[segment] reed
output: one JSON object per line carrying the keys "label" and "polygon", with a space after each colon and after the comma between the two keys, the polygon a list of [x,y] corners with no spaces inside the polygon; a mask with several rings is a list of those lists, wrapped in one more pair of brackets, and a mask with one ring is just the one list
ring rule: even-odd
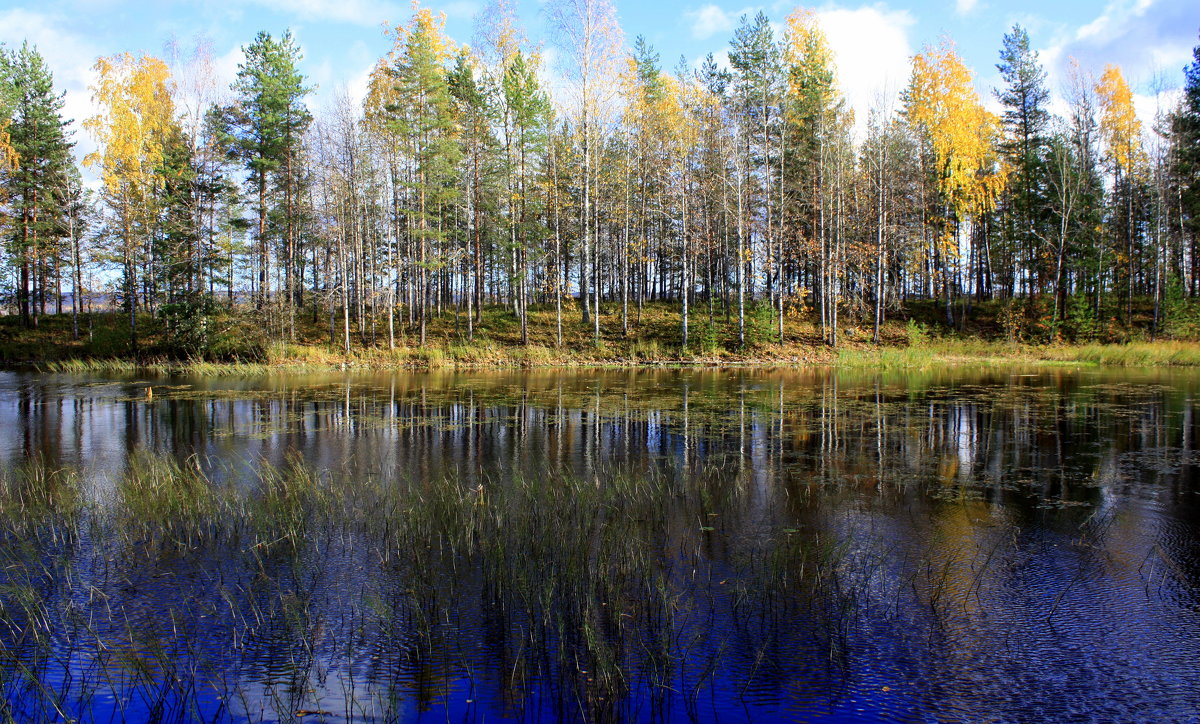
{"label": "reed", "polygon": [[81,488],[81,478],[78,471],[52,466],[40,459],[32,459],[11,468],[0,470],[0,517],[10,526],[29,526],[50,520],[75,519],[83,507],[83,496]]}
{"label": "reed", "polygon": [[1107,345],[1095,344],[1072,347],[1048,347],[1044,354],[1048,359],[1114,366],[1200,366],[1200,343],[1179,341],[1159,341]]}
{"label": "reed", "polygon": [[[648,698],[658,706],[695,712],[703,691],[734,670],[743,689],[767,669],[763,659],[797,616],[823,622],[825,651],[847,650],[844,634],[866,597],[899,595],[909,582],[879,592],[882,562],[868,540],[804,535],[776,524],[761,537],[740,539],[724,517],[754,510],[755,486],[731,483],[722,468],[611,470],[591,475],[544,473],[474,478],[452,475],[423,478],[317,469],[294,455],[277,468],[260,461],[248,479],[201,461],[142,452],[106,485],[81,485],[90,473],[53,469],[36,461],[0,476],[0,577],[0,683],[7,716],[17,720],[116,719],[291,720],[318,711],[363,721],[400,719],[430,688],[447,692],[461,672],[499,685],[512,717],[535,705],[544,717],[612,720],[636,719]],[[480,618],[502,660],[483,656],[465,621]],[[56,526],[74,531],[66,548],[44,532]],[[738,622],[730,631],[713,630],[714,615]],[[38,510],[39,530],[20,522]],[[254,676],[269,665],[272,677]]]}

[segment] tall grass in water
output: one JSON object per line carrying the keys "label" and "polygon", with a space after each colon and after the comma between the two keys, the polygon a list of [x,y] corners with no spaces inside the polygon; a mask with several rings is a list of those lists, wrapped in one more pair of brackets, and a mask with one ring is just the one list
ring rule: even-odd
{"label": "tall grass in water", "polygon": [[159,539],[185,547],[197,545],[218,535],[222,528],[233,523],[234,502],[229,492],[211,480],[201,471],[195,457],[182,462],[170,457],[140,453],[130,458],[127,472],[119,478],[116,489],[118,498],[116,527],[124,535]]}
{"label": "tall grass in water", "polygon": [[9,530],[21,531],[32,525],[53,521],[74,520],[83,508],[83,497],[80,485],[80,476],[77,471],[51,466],[38,458],[8,469],[0,469],[0,519]]}
{"label": "tall grass in water", "polygon": [[[339,715],[367,720],[400,716],[396,692],[413,670],[441,678],[465,671],[502,680],[515,715],[533,693],[560,718],[617,719],[628,717],[632,691],[652,691],[662,697],[688,682],[678,694],[689,706],[722,662],[725,648],[709,642],[703,606],[728,592],[757,616],[795,614],[798,580],[787,571],[823,571],[816,580],[833,580],[839,560],[828,550],[798,541],[777,550],[774,542],[724,541],[736,554],[738,587],[726,586],[703,551],[724,526],[715,512],[737,510],[748,490],[718,483],[718,475],[618,474],[591,477],[543,474],[467,483],[456,476],[409,480],[321,471],[294,458],[278,469],[264,464],[249,485],[224,482],[199,460],[140,454],[115,480],[108,497],[88,498],[79,475],[35,463],[0,478],[1,571],[0,684],[10,717],[23,720],[94,718],[220,719],[237,706],[236,718],[292,719],[299,711],[327,711],[320,684],[331,670],[342,672]],[[474,657],[465,641],[481,612],[504,642],[505,661]],[[248,681],[266,659],[287,675],[267,683]],[[364,656],[380,665],[358,670]],[[75,531],[55,537],[46,530]]]}
{"label": "tall grass in water", "polygon": [[38,371],[57,373],[73,373],[77,374],[103,372],[124,372],[137,370],[139,365],[134,361],[115,358],[77,358],[62,360],[50,360],[37,364]]}
{"label": "tall grass in water", "polygon": [[[241,375],[256,375],[264,373],[270,369],[268,365],[252,362],[216,362],[200,359],[183,360],[153,359],[139,361],[114,358],[76,358],[78,359],[51,360],[38,363],[36,367],[40,372],[79,374],[138,372],[161,374],[186,373],[200,375],[222,376]],[[310,365],[316,368],[327,368],[327,365]],[[304,365],[294,365],[299,368]]]}
{"label": "tall grass in water", "polygon": [[1118,344],[1056,345],[1029,345],[968,339],[933,339],[908,347],[860,347],[839,349],[835,364],[846,367],[874,367],[888,369],[919,369],[948,364],[976,364],[999,365],[1019,363],[1070,362],[1110,366],[1200,366],[1200,344],[1192,342],[1164,341]]}
{"label": "tall grass in water", "polygon": [[[697,361],[693,353],[655,340],[633,340],[622,346],[565,350],[538,345],[504,347],[482,339],[470,344],[459,343],[421,347],[400,346],[395,349],[367,348],[346,355],[323,346],[278,344],[268,349],[265,361],[215,362],[199,359],[134,361],[114,358],[74,359],[41,362],[37,367],[44,372],[82,373],[144,372],[159,374],[184,373],[200,375],[259,375],[281,368],[297,371],[359,368],[498,368]],[[1134,342],[1126,344],[1042,345],[980,339],[923,337],[907,346],[876,346],[859,343],[834,350],[804,348],[808,356],[796,357],[794,348],[763,347],[746,362],[770,364],[798,362],[853,367],[873,367],[889,369],[916,369],[948,364],[980,364],[997,365],[1014,363],[1069,362],[1118,366],[1200,366],[1200,343],[1179,341]]]}
{"label": "tall grass in water", "polygon": [[1122,344],[1093,344],[1075,347],[1047,348],[1045,353],[1048,358],[1067,361],[1074,361],[1113,366],[1200,366],[1200,344],[1193,342],[1171,341],[1159,341]]}
{"label": "tall grass in water", "polygon": [[991,342],[969,339],[926,339],[906,347],[865,347],[843,348],[839,350],[834,364],[846,367],[873,367],[885,369],[917,369],[957,363],[986,364],[1007,364],[1017,361],[1029,361],[1029,350],[1016,344]]}

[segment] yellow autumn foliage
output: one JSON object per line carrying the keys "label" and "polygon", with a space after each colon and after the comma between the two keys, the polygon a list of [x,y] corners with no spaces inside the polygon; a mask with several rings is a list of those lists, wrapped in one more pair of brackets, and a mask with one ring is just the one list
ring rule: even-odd
{"label": "yellow autumn foliage", "polygon": [[1118,66],[1109,63],[1095,89],[1100,108],[1100,131],[1109,155],[1121,171],[1132,176],[1138,176],[1147,164],[1147,157],[1141,143],[1142,127],[1136,113],[1131,90]]}
{"label": "yellow autumn foliage", "polygon": [[364,101],[364,122],[367,128],[378,133],[386,133],[388,128],[388,120],[390,115],[388,108],[399,102],[399,94],[389,68],[391,52],[389,56],[381,59],[375,64],[369,76],[367,92]]}
{"label": "yellow autumn foliage", "polygon": [[803,85],[805,81],[828,72],[828,82],[818,85],[817,107],[824,109],[834,109],[840,102],[836,88],[836,62],[827,36],[821,28],[814,11],[804,8],[797,8],[787,17],[784,38],[783,56],[785,67],[794,69],[788,78],[788,91],[794,96],[802,95],[807,89]]}
{"label": "yellow autumn foliage", "polygon": [[439,65],[447,63],[457,51],[455,44],[445,32],[446,14],[442,12],[435,13],[428,8],[422,8],[414,6],[414,15],[406,29],[397,28],[395,34],[397,46],[409,47],[419,36],[430,42],[429,50],[433,53],[435,61]]}
{"label": "yellow autumn foliage", "polygon": [[996,141],[1000,131],[1000,119],[984,108],[972,82],[972,74],[959,57],[951,43],[946,42],[937,48],[928,47],[913,58],[913,70],[906,96],[906,114],[909,122],[926,134],[932,146],[940,172],[938,182],[940,191],[959,218],[978,216],[993,209],[1007,179],[1008,171],[996,152]]}
{"label": "yellow autumn foliage", "polygon": [[19,155],[11,145],[11,137],[7,129],[11,121],[6,118],[0,118],[0,170],[15,170],[19,164]]}
{"label": "yellow autumn foliage", "polygon": [[127,52],[116,56],[99,58],[94,65],[98,80],[92,87],[93,99],[101,110],[97,115],[84,121],[83,126],[98,140],[99,148],[83,159],[86,166],[99,168],[106,191],[123,205],[133,208],[145,208],[158,180],[156,170],[162,166],[164,141],[174,121],[174,108],[169,68],[163,60],[149,56],[135,58]]}
{"label": "yellow autumn foliage", "polygon": [[[402,93],[395,76],[395,69],[414,53],[430,53],[434,64],[444,66],[457,52],[456,46],[445,32],[446,14],[441,12],[435,13],[428,8],[423,8],[414,2],[413,15],[407,25],[398,25],[384,30],[384,34],[392,38],[392,47],[374,66],[369,77],[367,92],[364,102],[364,122],[367,128],[386,137],[395,135],[389,126],[395,114],[394,108],[403,100]],[[391,138],[393,143],[399,143],[400,138]]]}

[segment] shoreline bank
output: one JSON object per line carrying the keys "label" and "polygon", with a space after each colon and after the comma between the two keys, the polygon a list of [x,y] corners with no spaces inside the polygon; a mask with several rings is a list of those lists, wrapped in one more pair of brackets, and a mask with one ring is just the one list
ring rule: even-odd
{"label": "shoreline bank", "polygon": [[1073,345],[1066,344],[1038,345],[967,339],[946,339],[915,345],[868,345],[798,349],[791,346],[749,354],[603,356],[591,350],[558,350],[542,347],[513,348],[460,346],[363,350],[346,355],[318,346],[289,345],[285,352],[261,361],[213,361],[193,359],[105,357],[10,361],[2,366],[11,369],[31,369],[49,373],[138,372],[213,374],[360,370],[364,371],[465,369],[484,370],[494,369],[733,368],[814,367],[901,369],[921,369],[945,365],[981,364],[990,366],[1020,364],[1038,365],[1137,366],[1200,366],[1200,343],[1169,341]]}

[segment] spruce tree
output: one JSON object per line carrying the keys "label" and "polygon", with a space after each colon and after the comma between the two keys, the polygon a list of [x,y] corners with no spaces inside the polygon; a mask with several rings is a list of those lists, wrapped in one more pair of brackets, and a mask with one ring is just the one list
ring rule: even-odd
{"label": "spruce tree", "polygon": [[168,344],[174,351],[189,354],[203,352],[207,345],[208,299],[194,283],[197,275],[195,250],[199,240],[194,219],[195,186],[199,175],[193,151],[181,128],[176,124],[168,129],[164,138],[157,207],[160,211],[154,240],[155,274],[154,283],[166,300],[159,311],[169,331]]}

